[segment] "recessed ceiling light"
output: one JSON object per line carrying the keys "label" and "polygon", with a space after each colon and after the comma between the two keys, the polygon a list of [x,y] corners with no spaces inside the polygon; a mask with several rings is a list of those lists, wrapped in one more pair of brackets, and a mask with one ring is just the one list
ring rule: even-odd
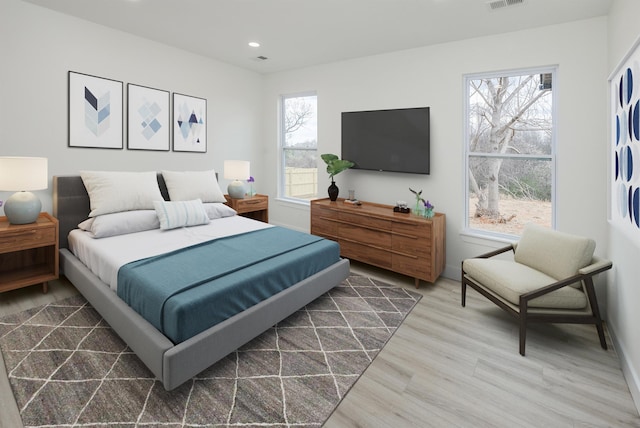
{"label": "recessed ceiling light", "polygon": [[256,42],[250,42],[247,44],[251,47],[255,48],[260,47],[260,43]]}

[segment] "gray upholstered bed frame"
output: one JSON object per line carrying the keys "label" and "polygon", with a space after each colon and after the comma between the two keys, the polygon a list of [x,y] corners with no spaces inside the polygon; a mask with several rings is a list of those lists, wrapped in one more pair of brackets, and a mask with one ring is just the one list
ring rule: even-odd
{"label": "gray upholstered bed frame", "polygon": [[[53,214],[59,219],[60,237],[60,270],[111,326],[162,383],[166,390],[172,390],[210,366],[214,363],[337,285],[349,275],[349,261],[345,259],[227,320],[179,344],[175,345],[144,319],[135,312],[68,250],[67,234],[90,213],[89,197],[80,176],[56,176],[53,181]],[[164,197],[168,200],[166,187],[161,175],[157,176]]]}

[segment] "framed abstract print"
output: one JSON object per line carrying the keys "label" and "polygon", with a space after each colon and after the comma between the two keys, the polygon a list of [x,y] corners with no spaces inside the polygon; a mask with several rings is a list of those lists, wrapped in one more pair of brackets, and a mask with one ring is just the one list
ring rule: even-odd
{"label": "framed abstract print", "polygon": [[610,220],[636,234],[640,238],[640,190],[640,39],[638,39],[609,79],[610,92],[611,146],[611,187]]}
{"label": "framed abstract print", "polygon": [[207,152],[207,100],[177,93],[173,93],[173,150],[183,152]]}
{"label": "framed abstract print", "polygon": [[128,83],[127,89],[128,103],[127,145],[128,149],[137,150],[147,150],[168,151],[170,147],[170,104],[169,92]]}
{"label": "framed abstract print", "polygon": [[119,149],[123,149],[123,82],[80,73],[69,71],[68,82],[68,111],[69,147],[85,147]]}

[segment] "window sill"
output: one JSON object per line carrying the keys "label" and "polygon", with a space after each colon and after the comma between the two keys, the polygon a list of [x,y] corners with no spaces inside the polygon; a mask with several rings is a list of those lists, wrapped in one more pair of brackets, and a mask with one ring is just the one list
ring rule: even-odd
{"label": "window sill", "polygon": [[519,237],[514,235],[502,234],[494,232],[487,232],[476,229],[472,229],[466,228],[461,231],[460,235],[465,242],[482,245],[506,245],[514,243],[518,241]]}
{"label": "window sill", "polygon": [[281,205],[284,205],[299,209],[308,209],[310,206],[310,201],[306,200],[278,197],[280,198],[275,198],[275,202],[276,202]]}

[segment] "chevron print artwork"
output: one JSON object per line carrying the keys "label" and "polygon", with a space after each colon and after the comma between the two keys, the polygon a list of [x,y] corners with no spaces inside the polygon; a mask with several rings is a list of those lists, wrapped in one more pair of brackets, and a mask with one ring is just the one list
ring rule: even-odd
{"label": "chevron print artwork", "polygon": [[84,89],[85,107],[85,126],[96,136],[100,136],[110,127],[110,115],[111,111],[110,98],[110,93],[107,92],[97,97],[86,85]]}

